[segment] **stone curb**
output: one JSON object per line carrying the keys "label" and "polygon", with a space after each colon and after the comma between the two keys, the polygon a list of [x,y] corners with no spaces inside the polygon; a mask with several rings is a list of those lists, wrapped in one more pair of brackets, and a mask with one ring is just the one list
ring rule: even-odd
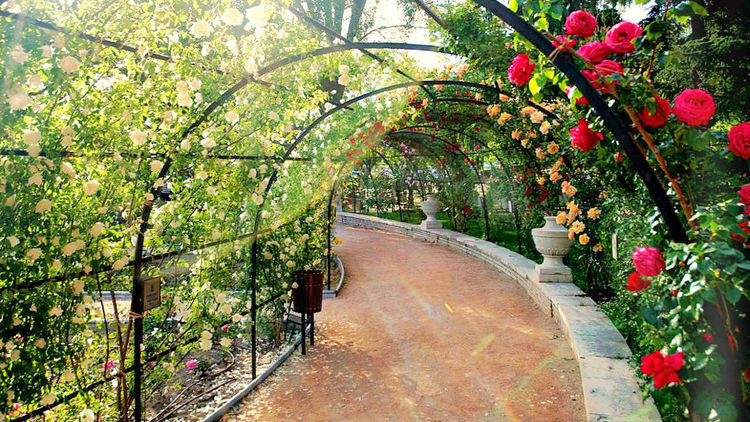
{"label": "stone curb", "polygon": [[607,317],[585,293],[572,283],[541,283],[534,281],[534,262],[517,253],[489,242],[446,229],[423,229],[416,225],[369,216],[349,213],[339,212],[337,220],[343,225],[394,232],[422,240],[449,246],[485,261],[510,276],[524,288],[539,307],[557,321],[564,331],[579,364],[586,412],[588,421],[662,421],[651,397],[644,402],[634,371],[628,363],[628,359],[632,354],[623,337]]}

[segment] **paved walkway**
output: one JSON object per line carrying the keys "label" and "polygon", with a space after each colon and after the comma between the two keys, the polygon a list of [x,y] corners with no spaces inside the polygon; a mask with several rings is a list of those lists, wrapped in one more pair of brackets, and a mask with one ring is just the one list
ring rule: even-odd
{"label": "paved walkway", "polygon": [[401,235],[339,226],[336,233],[344,242],[337,250],[346,267],[346,284],[340,297],[324,301],[323,312],[317,315],[318,329],[315,346],[309,348],[305,358],[297,353],[230,413],[224,420],[297,421],[580,421],[585,419],[578,367],[571,350],[554,321],[537,308],[522,288],[506,276],[479,260],[446,247],[420,242]]}

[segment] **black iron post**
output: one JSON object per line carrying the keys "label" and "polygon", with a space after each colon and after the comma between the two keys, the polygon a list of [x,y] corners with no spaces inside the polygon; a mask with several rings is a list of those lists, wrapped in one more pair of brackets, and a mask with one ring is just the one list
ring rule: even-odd
{"label": "black iron post", "polygon": [[332,227],[332,203],[334,195],[335,189],[335,184],[330,191],[327,207],[327,228],[326,232],[327,238],[327,290],[331,290],[331,267],[332,249],[331,245]]}
{"label": "black iron post", "polygon": [[258,254],[258,248],[257,239],[253,239],[251,247],[251,322],[251,338],[252,360],[251,366],[252,378],[255,379],[257,370],[257,296],[256,292],[257,282]]}

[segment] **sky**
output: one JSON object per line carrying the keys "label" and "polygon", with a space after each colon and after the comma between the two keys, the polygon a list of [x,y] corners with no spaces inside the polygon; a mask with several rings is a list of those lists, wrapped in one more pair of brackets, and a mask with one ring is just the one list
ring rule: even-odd
{"label": "sky", "polygon": [[[403,28],[397,28],[387,29],[367,37],[367,41],[394,41],[419,44],[436,44],[429,38],[429,31],[425,28],[428,18],[424,12],[418,10],[415,15],[415,19],[411,22],[415,28],[407,31]],[[378,0],[376,4],[379,13],[375,16],[374,28],[398,24],[405,22],[406,18],[397,0]],[[405,53],[414,58],[419,66],[428,69],[441,68],[447,64],[453,64],[460,62],[458,58],[442,54],[410,51]],[[623,19],[636,23],[645,18],[653,2],[643,5],[633,4],[629,6],[620,8]],[[502,3],[507,4],[507,0],[501,0]]]}

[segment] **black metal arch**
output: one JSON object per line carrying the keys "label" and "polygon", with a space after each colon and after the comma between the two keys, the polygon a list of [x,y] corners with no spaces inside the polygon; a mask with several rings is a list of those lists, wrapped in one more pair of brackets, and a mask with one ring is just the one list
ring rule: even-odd
{"label": "black metal arch", "polygon": [[657,177],[654,170],[648,163],[636,144],[625,125],[608,105],[600,94],[577,68],[569,54],[563,52],[553,55],[555,48],[549,40],[529,23],[496,0],[472,0],[510,26],[529,41],[544,55],[551,58],[552,63],[577,87],[613,134],[627,155],[636,171],[644,183],[651,197],[663,218],[669,233],[673,240],[683,243],[688,241],[687,233],[665,189]]}

